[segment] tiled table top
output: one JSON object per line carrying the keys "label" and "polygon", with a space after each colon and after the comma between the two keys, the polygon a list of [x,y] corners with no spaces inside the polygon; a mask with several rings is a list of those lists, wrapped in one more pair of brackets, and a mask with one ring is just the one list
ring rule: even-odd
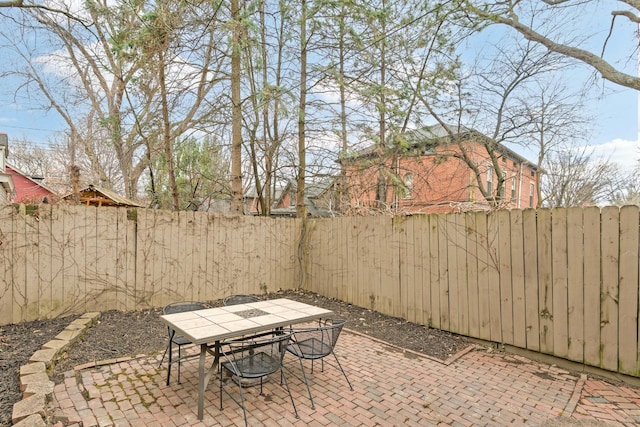
{"label": "tiled table top", "polygon": [[283,326],[299,323],[331,315],[333,311],[287,299],[276,299],[188,312],[164,315],[160,317],[169,327],[195,344],[203,344],[225,339],[249,334]]}

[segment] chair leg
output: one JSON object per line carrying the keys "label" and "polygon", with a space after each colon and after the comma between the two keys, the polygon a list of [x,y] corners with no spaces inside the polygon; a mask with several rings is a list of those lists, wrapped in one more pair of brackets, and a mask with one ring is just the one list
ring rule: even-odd
{"label": "chair leg", "polygon": [[308,381],[304,368],[302,358],[298,358],[300,364],[302,375],[302,381],[304,382],[308,392],[311,404],[311,409],[315,409],[315,405],[313,400]]}
{"label": "chair leg", "polygon": [[349,386],[351,391],[353,391],[353,388],[346,374],[346,373],[342,367],[335,352],[332,352],[333,355],[337,363],[338,368],[339,368],[346,380]]}
{"label": "chair leg", "polygon": [[241,407],[242,407],[245,424],[245,427],[248,427],[248,424],[246,411],[242,386],[242,378],[238,377],[238,383],[240,394]]}
{"label": "chair leg", "polygon": [[168,347],[166,347],[160,362],[158,366],[158,368],[159,370],[162,366],[164,360],[167,354],[169,347],[169,345],[166,346]]}
{"label": "chair leg", "polygon": [[281,368],[281,375],[284,380],[285,385],[288,393],[294,410],[295,418],[298,419],[300,418],[298,414],[297,410],[291,391],[289,387],[288,382],[284,373],[284,369]]}

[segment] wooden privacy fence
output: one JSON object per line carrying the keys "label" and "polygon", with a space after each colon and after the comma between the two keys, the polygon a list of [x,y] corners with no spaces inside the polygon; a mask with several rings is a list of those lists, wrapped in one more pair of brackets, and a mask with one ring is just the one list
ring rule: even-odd
{"label": "wooden privacy fence", "polygon": [[162,306],[175,300],[214,300],[233,293],[259,293],[293,286],[300,265],[296,260],[299,226],[297,220],[277,220],[255,217],[222,217],[204,213],[65,206],[41,205],[37,211],[25,212],[25,207],[0,207],[0,325],[78,312],[115,309],[128,310]]}
{"label": "wooden privacy fence", "polygon": [[306,257],[309,288],[319,293],[437,328],[468,336],[511,345],[639,377],[638,317],[639,283],[639,209],[633,205],[620,209],[616,207],[501,211],[491,214],[479,213],[424,215],[419,216],[316,219],[309,222]]}
{"label": "wooden privacy fence", "polygon": [[345,217],[302,220],[247,217],[222,217],[204,213],[61,206],[42,206],[32,213],[23,206],[0,208],[0,325],[75,312],[115,309],[128,310],[159,306],[181,299],[212,300],[233,293],[256,293],[299,287],[388,314],[455,333],[541,352],[613,371],[640,377],[638,337],[640,214],[638,207],[500,211],[495,213],[438,214],[403,217]]}

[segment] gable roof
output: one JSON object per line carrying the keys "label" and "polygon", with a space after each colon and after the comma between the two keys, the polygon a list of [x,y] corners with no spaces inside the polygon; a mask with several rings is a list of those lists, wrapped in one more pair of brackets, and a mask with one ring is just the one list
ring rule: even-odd
{"label": "gable roof", "polygon": [[[94,206],[143,207],[143,206],[134,201],[121,196],[114,192],[91,184],[88,185],[88,186],[80,190],[80,202],[85,204],[88,206]],[[74,193],[70,193],[62,198],[66,200],[71,200]]]}
{"label": "gable roof", "polygon": [[[436,124],[418,129],[408,131],[404,133],[404,138],[413,146],[430,142],[436,144],[441,140],[447,139],[451,136],[448,130],[440,124]],[[538,170],[537,165],[500,143],[496,143],[496,151],[527,166],[536,171]],[[376,156],[381,148],[374,144],[356,152],[351,155],[347,155],[337,161],[348,160],[355,160],[360,158]],[[491,139],[477,130],[463,126],[451,125],[446,125],[454,135],[465,135],[474,136],[479,139]]]}
{"label": "gable roof", "polygon": [[7,174],[12,175],[15,186],[15,196],[12,201],[16,203],[29,202],[35,202],[34,198],[40,201],[48,196],[55,196],[59,195],[55,191],[43,184],[40,180],[33,176],[28,175],[13,165],[7,163],[6,166]]}
{"label": "gable roof", "polygon": [[[335,181],[334,176],[317,182],[306,183],[305,188],[304,201],[307,211],[310,216],[319,217],[333,216],[333,213],[317,207],[315,201],[326,192],[331,189]],[[271,210],[271,215],[295,216],[297,213],[296,206],[290,206],[285,208],[276,208]],[[297,190],[297,183],[290,180],[283,190],[275,205],[279,205],[286,194]]]}

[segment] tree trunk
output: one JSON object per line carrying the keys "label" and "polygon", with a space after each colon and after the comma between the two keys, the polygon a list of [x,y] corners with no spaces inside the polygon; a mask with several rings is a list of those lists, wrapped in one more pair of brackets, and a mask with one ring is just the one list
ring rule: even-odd
{"label": "tree trunk", "polygon": [[299,161],[297,181],[296,204],[296,212],[298,217],[305,218],[307,213],[306,206],[304,200],[305,186],[306,153],[305,130],[305,126],[307,79],[307,49],[306,30],[307,8],[306,0],[302,0],[301,5],[300,34],[301,51],[300,60],[300,92],[298,124],[298,153]]}
{"label": "tree trunk", "polygon": [[241,168],[242,152],[242,117],[240,85],[241,73],[241,23],[239,7],[239,0],[231,0],[231,17],[233,25],[231,62],[231,90],[232,112],[232,136],[231,159],[231,190],[232,194],[231,207],[231,214],[242,215],[243,209],[242,170]]}

